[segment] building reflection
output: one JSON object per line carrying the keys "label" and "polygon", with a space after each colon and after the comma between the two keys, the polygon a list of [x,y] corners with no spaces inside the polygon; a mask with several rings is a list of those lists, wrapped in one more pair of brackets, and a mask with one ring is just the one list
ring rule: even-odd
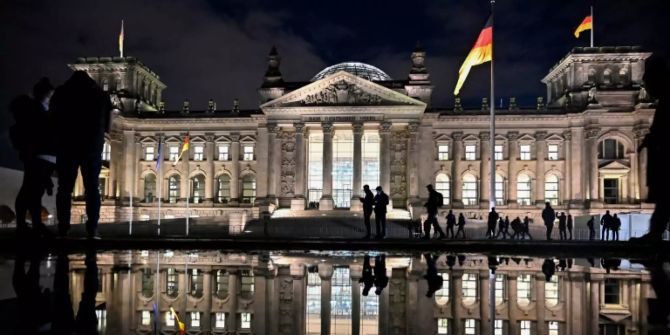
{"label": "building reflection", "polygon": [[[377,294],[374,288],[363,296],[363,255],[347,253],[324,255],[312,253],[250,255],[212,252],[133,251],[97,254],[97,286],[94,304],[86,304],[84,292],[90,282],[91,264],[84,255],[69,255],[69,285],[74,316],[84,306],[95,306],[100,334],[151,334],[156,330],[164,334],[178,333],[176,318],[169,310],[174,309],[179,319],[186,324],[187,334],[360,334],[528,334],[647,334],[647,298],[654,298],[649,271],[624,261],[596,260],[593,265],[583,259],[507,258],[459,255],[436,255],[434,262],[443,285],[427,298],[429,290],[426,255],[386,256],[384,273],[389,277],[388,285]],[[489,267],[493,263],[495,268],[495,323],[490,323]],[[371,258],[372,267],[380,260]]]}

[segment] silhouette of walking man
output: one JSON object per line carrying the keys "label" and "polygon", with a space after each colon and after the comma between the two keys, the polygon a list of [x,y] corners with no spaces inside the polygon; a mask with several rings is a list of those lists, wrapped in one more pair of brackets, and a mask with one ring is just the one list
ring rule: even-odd
{"label": "silhouette of walking man", "polygon": [[567,238],[567,218],[564,212],[561,212],[559,216],[558,215],[559,225],[559,239],[562,240],[566,240]]}
{"label": "silhouette of walking man", "polygon": [[619,241],[619,230],[621,226],[621,221],[617,214],[614,214],[612,220],[612,224],[611,228],[612,232],[612,240],[615,241]]}
{"label": "silhouette of walking man", "polygon": [[428,217],[424,223],[424,239],[430,239],[430,230],[431,224],[434,228],[435,232],[439,233],[439,239],[443,239],[445,236],[445,234],[439,225],[437,217],[438,212],[438,208],[443,205],[443,198],[442,194],[434,190],[433,186],[430,184],[426,186],[429,194],[429,197],[427,201],[424,206],[427,210]]}
{"label": "silhouette of walking man", "polygon": [[595,239],[595,226],[594,228],[595,222],[595,216],[593,216],[588,220],[587,225],[587,226],[589,230],[589,240],[592,241]]}
{"label": "silhouette of walking man", "polygon": [[386,220],[387,206],[389,203],[389,198],[383,191],[382,186],[377,186],[376,189],[377,193],[374,198],[374,207],[377,239],[383,239],[386,235]]}
{"label": "silhouette of walking man", "polygon": [[447,238],[449,238],[454,239],[455,237],[454,231],[454,227],[456,224],[456,218],[451,209],[450,209],[446,217],[447,226],[446,227],[446,234]]}
{"label": "silhouette of walking man", "polygon": [[366,234],[364,239],[369,239],[371,236],[371,227],[370,218],[372,214],[375,201],[374,196],[369,187],[366,183],[363,188],[365,194],[365,198],[359,198],[363,205],[364,219],[365,226],[366,230]]}
{"label": "silhouette of walking man", "polygon": [[486,238],[491,239],[495,238],[495,229],[499,216],[497,212],[495,211],[495,207],[492,207],[491,210],[488,215]]}
{"label": "silhouette of walking man", "polygon": [[612,227],[613,223],[613,218],[609,211],[610,210],[606,210],[606,214],[601,218],[600,223],[602,227],[601,240],[609,240],[609,233]]}
{"label": "silhouette of walking man", "polygon": [[568,214],[567,219],[567,227],[569,234],[569,240],[572,240],[573,238],[573,227],[574,223],[573,222],[573,218],[571,214]]}
{"label": "silhouette of walking man", "polygon": [[465,217],[464,217],[463,213],[460,213],[458,218],[458,222],[457,224],[458,228],[456,233],[455,238],[459,238],[458,237],[462,232],[462,238],[466,240],[466,236],[465,232],[464,227],[466,223]]}
{"label": "silhouette of walking man", "polygon": [[542,218],[546,227],[546,236],[547,240],[552,240],[551,235],[556,217],[555,211],[554,211],[549,202],[545,202],[545,208],[542,212]]}
{"label": "silhouette of walking man", "polygon": [[443,278],[437,273],[436,263],[438,256],[434,256],[428,253],[424,255],[426,260],[427,268],[426,275],[422,276],[426,279],[428,286],[428,290],[425,297],[432,297],[434,293],[438,290],[442,288],[443,284]]}
{"label": "silhouette of walking man", "polygon": [[85,71],[75,71],[71,77],[61,86],[57,88],[51,100],[50,107],[53,112],[57,131],[57,168],[58,176],[57,213],[59,224],[59,236],[66,236],[70,226],[72,193],[77,175],[77,171],[81,169],[82,178],[85,191],[87,222],[85,227],[89,238],[100,239],[97,230],[101,201],[99,189],[99,176],[102,164],[102,153],[104,142],[104,134],[109,131],[110,121],[110,114],[112,107],[109,97]]}
{"label": "silhouette of walking man", "polygon": [[530,233],[529,232],[529,228],[530,220],[528,216],[525,216],[523,221],[523,225],[522,236],[525,240],[525,236],[526,234],[531,241],[532,239],[532,237]]}

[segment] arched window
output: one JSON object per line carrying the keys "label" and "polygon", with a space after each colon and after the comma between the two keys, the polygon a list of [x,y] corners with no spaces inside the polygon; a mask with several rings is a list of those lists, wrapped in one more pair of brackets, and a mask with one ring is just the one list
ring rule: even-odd
{"label": "arched window", "polygon": [[142,296],[146,298],[150,298],[153,296],[154,292],[154,280],[153,275],[151,269],[147,268],[143,268],[141,273],[142,295]]}
{"label": "arched window", "polygon": [[545,178],[545,202],[548,202],[555,206],[559,204],[559,179],[556,175],[548,174]]}
{"label": "arched window", "polygon": [[527,274],[522,274],[518,276],[517,283],[517,304],[520,306],[525,307],[529,305],[531,300],[532,284],[531,275]]}
{"label": "arched window", "polygon": [[195,176],[191,179],[192,183],[191,197],[193,201],[193,203],[200,203],[202,202],[205,195],[205,177],[202,175],[199,175]]}
{"label": "arched window", "polygon": [[615,139],[605,139],[599,143],[598,148],[598,159],[623,159],[625,153],[623,144]]}
{"label": "arched window", "polygon": [[558,305],[559,301],[559,280],[558,276],[552,276],[551,280],[545,282],[545,304],[550,307]]}
{"label": "arched window", "polygon": [[105,140],[103,147],[101,160],[109,162],[111,158],[111,146],[109,142],[110,141]]}
{"label": "arched window", "polygon": [[176,203],[179,198],[180,188],[180,178],[178,175],[174,175],[168,178],[168,201],[171,203]]}
{"label": "arched window", "polygon": [[462,277],[462,300],[465,305],[471,305],[477,300],[478,296],[477,292],[478,290],[478,278],[477,274],[469,273],[465,273]]}
{"label": "arched window", "polygon": [[444,205],[448,205],[450,202],[450,182],[449,177],[445,174],[441,173],[437,175],[435,185],[435,189],[436,191],[441,193],[443,196]]}
{"label": "arched window", "polygon": [[230,192],[230,178],[227,174],[223,174],[217,178],[217,201],[220,203],[229,203],[231,195]]}
{"label": "arched window", "polygon": [[449,300],[449,274],[447,273],[440,273],[441,278],[442,276],[443,283],[442,288],[436,291],[435,294],[435,300],[437,304],[442,306],[447,304]]}
{"label": "arched window", "polygon": [[517,180],[517,203],[520,205],[527,206],[531,205],[531,179],[529,175],[523,173],[518,175]]}
{"label": "arched window", "polygon": [[220,299],[224,299],[228,296],[229,286],[229,274],[226,270],[220,269],[215,272],[214,285],[214,294]]}
{"label": "arched window", "polygon": [[256,181],[255,176],[251,174],[248,174],[243,177],[242,182],[242,203],[248,203],[253,204],[255,200],[256,190]]}
{"label": "arched window", "polygon": [[467,206],[468,205],[477,205],[478,203],[477,181],[476,177],[470,174],[465,174],[463,177],[462,198],[463,204]]}
{"label": "arched window", "polygon": [[156,190],[156,176],[153,174],[149,174],[145,176],[144,181],[144,202],[145,202],[149,203],[154,201],[154,198]]}
{"label": "arched window", "polygon": [[190,288],[189,292],[191,296],[198,298],[202,297],[204,289],[203,284],[204,286],[204,280],[202,271],[196,268],[192,269],[189,269],[189,280]]}
{"label": "arched window", "polygon": [[177,297],[179,289],[178,288],[178,275],[175,268],[169,268],[167,269],[166,278],[166,292],[168,296],[173,297]]}
{"label": "arched window", "polygon": [[495,195],[496,205],[500,206],[505,205],[506,201],[505,196],[504,182],[504,178],[501,174],[496,174],[495,187]]}

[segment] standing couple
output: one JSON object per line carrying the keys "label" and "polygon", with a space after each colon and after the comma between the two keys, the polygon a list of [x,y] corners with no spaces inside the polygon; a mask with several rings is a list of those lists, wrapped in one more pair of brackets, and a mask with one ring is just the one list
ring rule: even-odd
{"label": "standing couple", "polygon": [[387,206],[389,203],[389,199],[388,195],[384,193],[381,186],[376,187],[377,194],[374,196],[368,185],[364,185],[363,189],[366,196],[358,199],[363,203],[364,219],[366,230],[366,234],[364,239],[369,239],[371,236],[371,229],[370,218],[374,209],[376,228],[376,239],[383,239],[386,235],[386,220]]}

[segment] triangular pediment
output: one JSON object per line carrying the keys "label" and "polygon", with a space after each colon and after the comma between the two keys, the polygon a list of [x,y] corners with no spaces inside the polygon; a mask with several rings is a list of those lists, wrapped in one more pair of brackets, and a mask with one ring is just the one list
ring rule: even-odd
{"label": "triangular pediment", "polygon": [[552,134],[546,138],[546,141],[549,142],[559,142],[564,140],[564,138],[557,134]]}
{"label": "triangular pediment", "polygon": [[535,141],[535,138],[529,134],[522,134],[518,139],[519,142],[530,142]]}
{"label": "triangular pediment", "polygon": [[421,101],[344,71],[340,71],[327,77],[307,85],[260,106],[263,109],[272,108],[295,107],[330,106],[416,106],[425,108],[426,104]]}
{"label": "triangular pediment", "polygon": [[606,163],[598,168],[602,171],[626,171],[626,172],[630,170],[630,167],[616,160],[613,160],[613,161]]}

